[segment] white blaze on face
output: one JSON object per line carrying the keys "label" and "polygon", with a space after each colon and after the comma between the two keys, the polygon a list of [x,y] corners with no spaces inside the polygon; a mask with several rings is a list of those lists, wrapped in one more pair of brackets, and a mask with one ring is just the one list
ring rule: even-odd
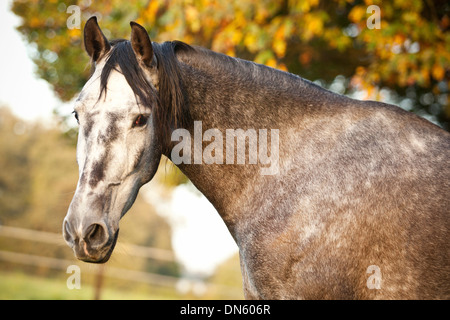
{"label": "white blaze on face", "polygon": [[[159,158],[159,154],[151,155],[153,134],[149,108],[139,105],[131,88],[122,74],[114,70],[110,74],[107,85],[107,91],[99,99],[100,89],[100,76],[104,64],[98,64],[95,72],[84,87],[76,103],[75,109],[79,120],[79,133],[77,149],[77,159],[80,177],[74,199],[76,210],[79,214],[96,211],[100,214],[106,214],[116,228],[121,217],[134,201],[137,191],[143,183],[148,181],[149,170],[146,166],[153,155]],[[150,120],[139,126],[133,125],[140,116]]]}

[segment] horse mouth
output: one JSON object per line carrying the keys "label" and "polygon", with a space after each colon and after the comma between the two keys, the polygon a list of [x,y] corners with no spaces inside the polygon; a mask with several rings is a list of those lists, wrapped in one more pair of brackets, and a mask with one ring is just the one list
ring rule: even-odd
{"label": "horse mouth", "polygon": [[[99,250],[95,255],[86,250],[83,255],[80,256],[76,255],[78,259],[84,262],[91,263],[102,264],[107,262],[110,258],[117,242],[119,229],[117,230],[112,238],[112,240],[102,249],[104,250]],[[106,251],[106,253],[102,253]]]}

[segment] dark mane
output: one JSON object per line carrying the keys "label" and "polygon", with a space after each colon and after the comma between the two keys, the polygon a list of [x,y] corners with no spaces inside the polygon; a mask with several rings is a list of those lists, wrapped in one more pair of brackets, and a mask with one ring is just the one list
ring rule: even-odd
{"label": "dark mane", "polygon": [[156,57],[158,77],[158,91],[147,81],[143,70],[140,66],[133,51],[130,41],[122,39],[110,41],[111,49],[108,54],[106,62],[101,74],[100,93],[99,99],[104,93],[106,97],[108,77],[113,69],[123,74],[134,93],[136,97],[137,102],[144,107],[151,109],[154,124],[163,146],[167,146],[170,139],[170,133],[174,129],[186,126],[190,120],[189,111],[185,98],[184,90],[179,65],[175,54],[177,50],[195,50],[187,44],[177,41],[166,42],[162,44],[152,43],[154,53]]}

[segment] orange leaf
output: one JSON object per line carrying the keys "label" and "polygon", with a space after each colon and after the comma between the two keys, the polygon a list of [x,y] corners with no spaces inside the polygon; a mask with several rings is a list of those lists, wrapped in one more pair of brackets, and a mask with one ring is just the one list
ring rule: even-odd
{"label": "orange leaf", "polygon": [[435,64],[432,68],[431,73],[434,79],[438,80],[439,81],[443,79],[445,74],[445,71],[443,67],[438,64]]}
{"label": "orange leaf", "polygon": [[361,21],[366,14],[366,10],[364,7],[360,6],[355,6],[350,12],[348,16],[349,20],[356,23]]}

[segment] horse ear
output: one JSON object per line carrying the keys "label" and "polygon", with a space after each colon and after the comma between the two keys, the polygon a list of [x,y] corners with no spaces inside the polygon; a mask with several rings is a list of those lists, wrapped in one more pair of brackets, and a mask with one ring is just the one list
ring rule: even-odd
{"label": "horse ear", "polygon": [[108,41],[102,32],[97,22],[97,17],[93,15],[86,23],[84,29],[84,40],[85,48],[88,54],[95,63],[109,51],[111,47]]}
{"label": "horse ear", "polygon": [[148,34],[145,28],[135,22],[130,22],[131,29],[131,44],[134,52],[137,58],[143,61],[146,66],[150,67],[152,62],[153,56],[153,48]]}

